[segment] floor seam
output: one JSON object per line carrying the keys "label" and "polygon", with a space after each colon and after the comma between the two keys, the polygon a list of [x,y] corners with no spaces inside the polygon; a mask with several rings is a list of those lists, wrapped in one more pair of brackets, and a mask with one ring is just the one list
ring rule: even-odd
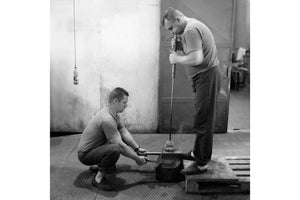
{"label": "floor seam", "polygon": [[67,160],[72,153],[75,148],[76,148],[79,142],[80,141],[77,141],[74,146],[70,152],[64,160],[65,162]]}

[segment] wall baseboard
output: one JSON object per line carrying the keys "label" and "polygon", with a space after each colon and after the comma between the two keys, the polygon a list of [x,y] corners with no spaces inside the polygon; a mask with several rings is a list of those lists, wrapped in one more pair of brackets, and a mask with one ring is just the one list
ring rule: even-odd
{"label": "wall baseboard", "polygon": [[66,136],[71,135],[80,134],[83,132],[50,132],[50,137],[55,137]]}

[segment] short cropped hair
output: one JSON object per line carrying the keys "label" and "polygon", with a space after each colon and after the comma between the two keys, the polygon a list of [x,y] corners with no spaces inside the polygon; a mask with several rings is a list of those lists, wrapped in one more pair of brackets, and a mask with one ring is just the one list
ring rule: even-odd
{"label": "short cropped hair", "polygon": [[110,102],[111,104],[116,97],[119,103],[124,97],[125,96],[129,96],[129,93],[124,89],[120,87],[117,87],[111,91],[109,95],[109,104]]}
{"label": "short cropped hair", "polygon": [[177,17],[181,17],[185,15],[184,14],[177,10],[172,7],[170,7],[166,9],[163,16],[161,21],[161,25],[164,26],[165,24],[165,19],[169,21],[173,22],[175,21]]}

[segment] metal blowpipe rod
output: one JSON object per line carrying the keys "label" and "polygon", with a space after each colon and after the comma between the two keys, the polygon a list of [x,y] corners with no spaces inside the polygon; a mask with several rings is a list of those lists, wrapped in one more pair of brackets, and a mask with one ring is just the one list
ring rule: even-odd
{"label": "metal blowpipe rod", "polygon": [[[167,152],[174,152],[175,150],[174,143],[171,139],[172,129],[172,125],[173,107],[174,89],[175,78],[176,66],[175,64],[172,64],[172,80],[171,93],[170,110],[170,119],[169,134],[169,138],[167,142],[166,143],[164,150]],[[172,51],[176,51],[176,43],[177,37],[175,34],[174,36],[171,43],[171,49]]]}
{"label": "metal blowpipe rod", "polygon": [[173,105],[174,91],[175,75],[176,70],[176,66],[174,63],[172,66],[172,81],[171,96],[170,111],[170,119],[169,134],[169,140],[171,140],[172,127],[172,123],[173,109]]}
{"label": "metal blowpipe rod", "polygon": [[[172,79],[171,94],[170,111],[170,118],[169,135],[169,140],[171,141],[172,125],[173,108],[173,105],[174,91],[175,76],[176,72],[176,64],[172,64]],[[176,45],[177,35],[174,35],[173,39],[175,42],[176,43],[171,45],[171,49],[174,51],[176,51]]]}

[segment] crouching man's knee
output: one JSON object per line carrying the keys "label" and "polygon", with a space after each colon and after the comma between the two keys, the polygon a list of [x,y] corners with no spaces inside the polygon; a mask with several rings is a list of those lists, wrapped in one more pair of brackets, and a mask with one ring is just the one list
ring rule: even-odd
{"label": "crouching man's knee", "polygon": [[111,144],[110,149],[110,151],[109,155],[114,158],[117,159],[119,158],[121,150],[121,148],[119,144]]}

